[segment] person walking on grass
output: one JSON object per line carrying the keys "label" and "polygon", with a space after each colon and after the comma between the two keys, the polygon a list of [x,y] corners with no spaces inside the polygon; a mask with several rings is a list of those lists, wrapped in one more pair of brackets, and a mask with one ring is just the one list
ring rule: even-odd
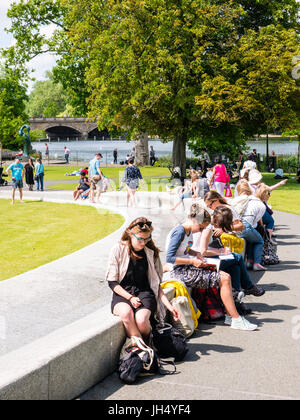
{"label": "person walking on grass", "polygon": [[6,174],[9,175],[9,171],[11,172],[12,182],[12,204],[16,203],[15,202],[15,195],[16,189],[19,189],[20,199],[21,204],[23,201],[23,180],[25,173],[25,169],[23,164],[21,163],[19,158],[16,158],[14,163],[9,166],[6,171]]}

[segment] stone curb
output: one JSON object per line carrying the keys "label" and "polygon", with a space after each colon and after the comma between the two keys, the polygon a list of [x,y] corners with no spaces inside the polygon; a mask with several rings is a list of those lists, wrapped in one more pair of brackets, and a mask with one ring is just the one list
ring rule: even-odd
{"label": "stone curb", "polygon": [[[121,348],[125,340],[125,332],[122,322],[116,317],[111,314],[110,305],[106,305],[102,309],[56,331],[0,358],[0,400],[70,400],[77,397],[104,379],[115,371],[119,358]],[[175,295],[175,288],[171,288],[163,290],[170,301]]]}
{"label": "stone curb", "polygon": [[[110,304],[77,321],[63,327],[31,343],[0,357],[0,400],[68,400],[73,399],[83,393],[115,371],[119,357],[120,350],[125,338],[124,328],[120,320],[111,314]],[[66,197],[59,194],[46,194],[39,195],[30,194],[26,199],[62,203],[71,203]],[[102,208],[120,213],[127,223],[128,215],[121,209],[112,208],[112,197],[110,197],[108,205]],[[168,289],[164,291],[170,300],[174,297],[174,289]],[[8,193],[0,193],[0,198],[7,198]],[[86,201],[73,204],[90,205]]]}

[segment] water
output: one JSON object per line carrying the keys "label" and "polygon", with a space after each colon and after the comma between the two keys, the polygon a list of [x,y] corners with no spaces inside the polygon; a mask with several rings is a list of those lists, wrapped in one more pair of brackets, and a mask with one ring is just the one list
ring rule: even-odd
{"label": "water", "polygon": [[[111,141],[81,141],[59,142],[52,142],[48,143],[51,159],[62,159],[64,156],[64,146],[67,146],[71,152],[71,161],[83,161],[87,162],[94,157],[95,153],[100,152],[103,156],[103,163],[108,164],[113,163],[113,151],[116,147],[118,150],[118,162],[125,160],[127,154],[133,153],[133,149],[135,145],[134,141],[129,142],[117,140]],[[274,150],[277,155],[290,155],[298,153],[298,142],[294,141],[270,140],[269,150],[270,154]],[[171,155],[172,153],[173,142],[163,143],[161,141],[153,140],[149,140],[149,148],[151,144],[155,151],[156,157]],[[258,153],[262,155],[266,155],[266,147],[265,140],[248,142],[247,144],[250,150],[256,148]],[[45,148],[45,142],[34,142],[32,145],[34,150],[41,151],[44,157]],[[192,152],[187,147],[187,156],[189,157],[193,156]]]}
{"label": "water", "polygon": [[[95,153],[100,152],[103,156],[103,163],[109,164],[113,162],[113,151],[116,147],[118,150],[118,162],[125,160],[127,154],[133,153],[133,149],[135,146],[134,140],[129,142],[117,140],[111,141],[81,141],[59,142],[55,142],[47,143],[49,147],[50,159],[60,159],[64,157],[64,146],[67,146],[71,152],[70,159],[74,161],[88,161],[94,157]],[[172,155],[173,142],[165,143],[160,142],[162,141],[153,140],[149,140],[149,149],[152,144],[155,151],[155,156],[158,158],[162,156]],[[33,149],[42,152],[43,156],[45,152],[45,143],[36,142],[32,144]],[[187,156],[192,156],[192,152],[187,149]]]}

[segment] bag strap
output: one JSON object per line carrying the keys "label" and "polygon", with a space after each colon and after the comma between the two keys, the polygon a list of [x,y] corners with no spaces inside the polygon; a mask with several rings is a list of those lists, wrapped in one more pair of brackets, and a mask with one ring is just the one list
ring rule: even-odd
{"label": "bag strap", "polygon": [[161,327],[157,328],[157,332],[160,334],[163,334],[163,332],[168,330],[172,329],[172,325],[168,323],[163,323],[165,324]]}
{"label": "bag strap", "polygon": [[[173,358],[162,358],[164,359],[159,359],[159,371],[158,371],[160,375],[172,375],[177,373],[177,369],[175,363],[175,359]],[[168,366],[166,365],[171,365],[173,369],[172,371],[170,370],[165,369],[161,366]]]}
{"label": "bag strap", "polygon": [[131,338],[134,340],[137,347],[144,352],[148,353],[150,359],[148,363],[141,357],[143,361],[145,370],[150,370],[152,364],[154,359],[154,350],[146,345],[142,339],[140,337],[132,336]]}

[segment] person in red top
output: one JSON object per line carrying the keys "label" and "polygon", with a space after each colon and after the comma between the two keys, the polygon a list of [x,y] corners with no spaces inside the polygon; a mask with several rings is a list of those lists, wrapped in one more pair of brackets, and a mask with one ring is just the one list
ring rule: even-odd
{"label": "person in red top", "polygon": [[224,189],[229,180],[229,177],[226,170],[226,166],[223,164],[221,159],[218,159],[217,163],[214,167],[213,170],[213,174],[210,181],[210,187],[211,189],[214,182],[217,191],[223,198],[224,196]]}

